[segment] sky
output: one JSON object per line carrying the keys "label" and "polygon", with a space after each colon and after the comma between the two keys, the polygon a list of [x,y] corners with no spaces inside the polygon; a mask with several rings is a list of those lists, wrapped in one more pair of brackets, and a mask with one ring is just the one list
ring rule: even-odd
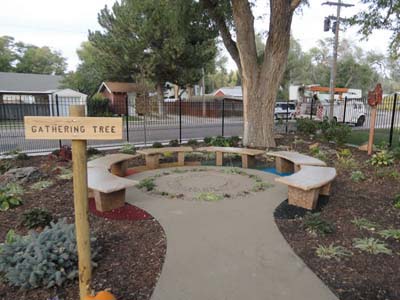
{"label": "sky", "polygon": [[[88,30],[95,30],[100,28],[97,22],[97,14],[106,5],[111,6],[116,0],[34,0],[0,0],[0,36],[5,35],[14,37],[17,41],[21,41],[39,46],[48,46],[54,50],[60,51],[67,59],[68,65],[68,70],[74,70],[79,63],[76,50],[87,37]],[[326,0],[309,0],[310,6],[303,8],[302,12],[295,14],[292,25],[292,34],[300,43],[304,51],[317,45],[317,40],[333,36],[332,32],[323,32],[323,21],[325,16],[336,14],[336,7],[320,5]],[[377,31],[366,41],[360,42],[361,37],[357,35],[355,27],[340,32],[340,37],[344,37],[359,45],[365,50],[374,50],[386,54],[390,33],[383,31]],[[254,10],[256,19],[255,24],[256,31],[265,33],[268,28],[268,10],[266,6],[267,0],[258,0]],[[344,0],[345,3],[356,4],[350,8],[343,8],[342,16],[347,17],[364,8],[357,0]],[[229,60],[228,69],[235,69],[233,61]]]}

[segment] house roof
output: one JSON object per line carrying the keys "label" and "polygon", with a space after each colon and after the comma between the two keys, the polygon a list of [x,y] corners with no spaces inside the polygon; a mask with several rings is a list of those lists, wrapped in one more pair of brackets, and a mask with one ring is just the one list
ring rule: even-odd
{"label": "house roof", "polygon": [[225,96],[229,98],[241,99],[243,97],[242,94],[242,87],[240,86],[236,86],[234,87],[223,87],[219,89],[214,92],[214,95],[217,95],[217,93],[221,93]]}
{"label": "house roof", "polygon": [[140,89],[139,85],[135,83],[125,82],[118,82],[104,81],[100,86],[98,91],[100,92],[103,88],[104,87],[111,93],[120,92],[118,93],[134,92],[139,90]]}
{"label": "house roof", "polygon": [[18,73],[4,72],[0,72],[0,92],[9,92],[32,93],[49,93],[59,89],[63,76],[55,75],[34,74]]}

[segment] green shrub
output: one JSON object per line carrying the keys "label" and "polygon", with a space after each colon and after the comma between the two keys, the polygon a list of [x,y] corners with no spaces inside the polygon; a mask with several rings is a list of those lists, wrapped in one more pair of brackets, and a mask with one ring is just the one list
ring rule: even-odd
{"label": "green shrub", "polygon": [[194,147],[198,146],[198,141],[194,139],[190,139],[187,143],[188,146]]}
{"label": "green shrub", "polygon": [[159,142],[155,142],[152,144],[152,148],[162,148],[163,146],[163,144]]}
{"label": "green shrub", "polygon": [[400,230],[398,229],[386,229],[388,230],[383,230],[378,233],[382,236],[382,237],[386,239],[391,238],[398,240],[400,240]]}
{"label": "green shrub", "polygon": [[39,181],[31,185],[31,189],[38,190],[40,191],[48,188],[53,185],[53,182],[49,180],[42,180],[44,181]]}
{"label": "green shrub", "polygon": [[370,164],[374,166],[380,167],[392,165],[394,163],[394,159],[392,154],[389,152],[385,150],[382,150],[372,155],[371,159],[369,161]]}
{"label": "green shrub", "polygon": [[151,178],[146,178],[141,180],[136,186],[136,187],[140,189],[144,189],[144,188],[148,191],[152,191],[155,187],[156,186],[154,180],[154,178],[150,177]]}
{"label": "green shrub", "polygon": [[229,146],[234,147],[238,147],[240,142],[240,138],[237,136],[232,136],[228,138],[227,139],[227,140],[229,144]]}
{"label": "green shrub", "polygon": [[204,138],[204,142],[206,145],[210,145],[212,140],[212,137],[206,137]]}
{"label": "green shrub", "polygon": [[337,123],[336,124],[332,123],[331,122],[331,126],[327,129],[327,136],[331,138],[329,139],[340,145],[344,145],[347,141],[351,133],[351,129],[349,126]]}
{"label": "green shrub", "polygon": [[178,147],[179,145],[179,141],[176,139],[171,140],[169,142],[169,146],[174,147]]}
{"label": "green shrub", "polygon": [[26,153],[20,152],[22,153],[18,153],[16,157],[17,160],[28,160],[30,158]]}
{"label": "green shrub", "polygon": [[111,116],[113,114],[110,110],[110,101],[100,93],[97,93],[87,100],[88,116],[101,117]]}
{"label": "green shrub", "polygon": [[299,132],[305,134],[311,135],[316,133],[318,129],[318,124],[314,121],[307,118],[298,118],[300,119],[296,119],[296,127]]}
{"label": "green shrub", "polygon": [[96,148],[90,147],[87,150],[87,155],[89,156],[96,155],[100,155],[101,153],[101,151]]}
{"label": "green shrub", "polygon": [[119,151],[120,153],[129,154],[134,154],[136,153],[136,149],[134,145],[132,144],[127,143],[123,145]]}
{"label": "green shrub", "polygon": [[0,160],[0,175],[4,174],[6,172],[12,168],[12,165],[11,160],[7,159],[8,160]]}
{"label": "green shrub", "polygon": [[222,136],[216,136],[218,137],[213,137],[210,143],[211,146],[222,147],[229,147],[229,141],[225,138]]}
{"label": "green shrub", "polygon": [[391,255],[392,254],[392,250],[388,249],[386,243],[383,242],[377,239],[371,238],[361,238],[363,239],[356,238],[358,239],[353,239],[353,247],[369,253],[372,254],[381,254],[379,253]]}
{"label": "green shrub", "polygon": [[[74,224],[68,224],[63,220],[57,223],[51,223],[50,227],[47,227],[40,233],[32,231],[29,235],[23,237],[17,236],[14,242],[9,244],[8,243],[1,245],[0,258],[0,270],[10,285],[27,289],[41,288],[57,286],[61,286],[68,281],[74,281],[78,276],[78,260]],[[98,255],[98,250],[95,246],[95,239],[91,238],[92,250],[92,259],[96,259]],[[92,266],[96,265],[93,261]]]}
{"label": "green shrub", "polygon": [[44,209],[38,208],[34,208],[30,210],[23,213],[22,217],[22,221],[21,223],[26,227],[30,229],[34,229],[35,228],[48,226],[53,219],[52,215],[46,210]]}
{"label": "green shrub", "polygon": [[319,234],[323,235],[332,233],[336,230],[333,224],[321,218],[320,213],[307,213],[305,217],[304,218],[303,224],[306,231],[314,235]]}
{"label": "green shrub", "polygon": [[400,209],[400,194],[396,194],[398,195],[395,195],[394,202],[394,207],[398,209]]}
{"label": "green shrub", "polygon": [[397,147],[392,150],[392,154],[394,158],[395,159],[399,161],[400,161],[400,147]]}
{"label": "green shrub", "polygon": [[0,189],[0,211],[5,211],[11,208],[13,208],[22,204],[22,200],[20,196],[21,195],[23,194],[23,190],[21,186],[17,184],[13,183],[11,183],[1,188]]}
{"label": "green shrub", "polygon": [[379,225],[370,221],[365,218],[356,218],[351,221],[356,227],[360,229],[364,229],[372,231],[375,231]]}
{"label": "green shrub", "polygon": [[341,150],[337,153],[338,157],[343,158],[347,158],[347,159],[352,157],[352,153],[350,149],[346,148]]}
{"label": "green shrub", "polygon": [[316,251],[317,256],[324,259],[331,259],[333,258],[339,261],[341,257],[347,256],[351,256],[352,252],[346,249],[345,247],[341,246],[335,246],[331,244],[328,246],[319,245]]}
{"label": "green shrub", "polygon": [[353,171],[351,174],[351,180],[354,182],[360,182],[365,180],[365,176],[362,171]]}

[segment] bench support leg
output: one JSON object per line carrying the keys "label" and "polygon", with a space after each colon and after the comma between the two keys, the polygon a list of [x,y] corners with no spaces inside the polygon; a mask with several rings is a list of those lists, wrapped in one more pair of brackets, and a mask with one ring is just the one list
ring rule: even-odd
{"label": "bench support leg", "polygon": [[299,171],[300,171],[301,167],[301,165],[298,165],[294,164],[294,171],[295,173]]}
{"label": "bench support leg", "polygon": [[159,167],[159,163],[160,155],[158,154],[154,155],[147,155],[145,156],[146,164],[147,168],[150,169],[157,169]]}
{"label": "bench support leg", "polygon": [[318,202],[319,190],[320,189],[315,189],[307,191],[302,190],[294,187],[289,186],[288,189],[288,201],[290,205],[293,205],[305,208],[311,210],[316,208]]}
{"label": "bench support leg", "polygon": [[244,154],[241,155],[242,161],[242,168],[251,168],[255,166],[255,157],[253,156],[251,156]]}
{"label": "bench support leg", "polygon": [[178,152],[178,166],[184,166],[185,162],[185,153],[183,152]]}
{"label": "bench support leg", "polygon": [[327,184],[321,188],[319,193],[322,195],[329,196],[330,194],[331,187],[331,183],[329,183]]}
{"label": "bench support leg", "polygon": [[115,209],[122,207],[125,205],[125,189],[122,190],[110,193],[104,193],[97,191],[93,191],[95,200],[96,208],[98,211],[103,212],[109,211]]}
{"label": "bench support leg", "polygon": [[216,155],[216,166],[222,166],[223,164],[223,152],[218,152],[217,150]]}
{"label": "bench support leg", "polygon": [[127,163],[125,160],[124,162],[120,162],[112,165],[110,170],[112,174],[121,177],[125,177],[127,167]]}
{"label": "bench support leg", "polygon": [[276,157],[276,168],[277,172],[282,173],[293,173],[294,171],[294,164],[290,161],[280,157]]}

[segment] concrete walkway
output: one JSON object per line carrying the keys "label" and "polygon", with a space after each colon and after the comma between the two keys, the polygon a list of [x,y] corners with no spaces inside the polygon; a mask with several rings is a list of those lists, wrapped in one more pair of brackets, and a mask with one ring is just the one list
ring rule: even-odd
{"label": "concrete walkway", "polygon": [[[274,221],[273,212],[280,202],[287,198],[287,187],[274,183],[274,187],[239,198],[229,198],[216,202],[191,201],[180,199],[170,199],[160,196],[155,196],[132,188],[128,190],[127,201],[147,211],[157,219],[165,230],[167,238],[167,253],[162,272],[153,294],[152,300],[291,300],[328,300],[337,298],[301,260],[296,256],[279,231]],[[254,170],[245,170],[250,174],[255,174],[262,177],[264,181],[274,182],[274,175]],[[160,169],[137,174],[129,177],[138,180],[160,173]],[[206,176],[202,180],[213,181],[212,177]],[[181,176],[190,176],[189,172]]]}

